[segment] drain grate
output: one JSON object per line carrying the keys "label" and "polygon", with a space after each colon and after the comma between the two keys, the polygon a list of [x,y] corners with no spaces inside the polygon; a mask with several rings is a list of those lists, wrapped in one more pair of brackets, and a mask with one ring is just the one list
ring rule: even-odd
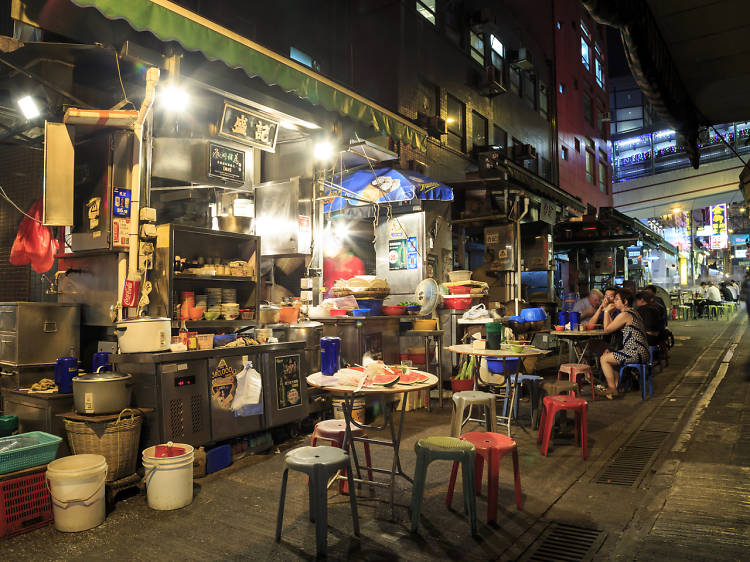
{"label": "drain grate", "polygon": [[562,523],[552,523],[543,533],[539,540],[519,559],[523,562],[561,561],[568,562],[578,562],[591,560],[600,547],[606,537],[606,532]]}
{"label": "drain grate", "polygon": [[595,481],[597,483],[626,486],[632,486],[639,482],[656,453],[670,432],[641,430],[622,448],[618,451],[608,465],[600,472]]}

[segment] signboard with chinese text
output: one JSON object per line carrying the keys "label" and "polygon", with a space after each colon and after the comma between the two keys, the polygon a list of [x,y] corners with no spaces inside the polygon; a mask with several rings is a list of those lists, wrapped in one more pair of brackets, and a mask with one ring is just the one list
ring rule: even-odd
{"label": "signboard with chinese text", "polygon": [[225,102],[219,129],[219,135],[274,153],[279,123],[256,112],[246,108]]}
{"label": "signboard with chinese text", "polygon": [[710,240],[710,244],[711,250],[727,249],[728,242],[727,221],[727,211],[726,204],[721,204],[710,207],[710,213],[712,229],[712,234]]}
{"label": "signboard with chinese text", "polygon": [[230,148],[213,142],[209,142],[209,157],[208,176],[215,177],[224,180],[240,182],[244,183],[245,155],[244,151]]}

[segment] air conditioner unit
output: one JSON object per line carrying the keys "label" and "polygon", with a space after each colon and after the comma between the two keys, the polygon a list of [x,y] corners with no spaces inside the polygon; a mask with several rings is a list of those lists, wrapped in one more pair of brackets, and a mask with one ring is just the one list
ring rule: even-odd
{"label": "air conditioner unit", "polygon": [[440,136],[447,134],[447,128],[446,121],[436,116],[431,116],[420,113],[418,113],[418,122],[428,133],[431,137],[440,138]]}
{"label": "air conditioner unit", "polygon": [[603,122],[611,122],[611,113],[609,112],[601,112],[600,115],[600,121]]}
{"label": "air conditioner unit", "polygon": [[534,65],[532,60],[531,55],[527,48],[522,47],[518,50],[514,59],[511,65],[522,70],[526,70],[529,71],[534,69]]}
{"label": "air conditioner unit", "polygon": [[522,161],[533,160],[537,158],[537,152],[534,146],[527,144],[518,144],[513,146],[513,159],[517,161]]}
{"label": "air conditioner unit", "polygon": [[506,91],[504,84],[502,72],[493,66],[490,65],[485,67],[483,76],[479,84],[479,90],[484,96],[491,97],[505,93]]}
{"label": "air conditioner unit", "polygon": [[491,151],[479,152],[477,155],[477,159],[479,176],[483,178],[492,177],[502,177],[504,173],[504,168],[503,163],[505,156],[504,150],[489,150]]}

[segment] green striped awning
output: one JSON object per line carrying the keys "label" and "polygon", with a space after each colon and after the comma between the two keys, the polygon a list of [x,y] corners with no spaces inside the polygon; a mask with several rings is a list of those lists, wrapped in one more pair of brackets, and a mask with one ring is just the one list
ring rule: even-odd
{"label": "green striped awning", "polygon": [[176,41],[187,50],[200,52],[210,60],[221,60],[229,67],[242,69],[250,76],[260,78],[269,85],[277,85],[286,91],[291,91],[312,103],[371,126],[383,134],[404,142],[421,151],[426,151],[426,132],[402,117],[372,102],[352,91],[292,60],[282,56],[203,17],[166,0],[70,0],[75,6],[95,8],[108,19],[124,19],[137,31],[149,31],[162,41]]}

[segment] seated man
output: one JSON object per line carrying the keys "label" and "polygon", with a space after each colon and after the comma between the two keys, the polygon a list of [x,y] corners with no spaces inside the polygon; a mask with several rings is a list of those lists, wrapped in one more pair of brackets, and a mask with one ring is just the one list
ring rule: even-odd
{"label": "seated man", "polygon": [[[610,286],[604,290],[604,296],[600,305],[593,315],[590,318],[587,324],[590,326],[599,325],[603,325],[604,311],[606,307],[614,302],[614,297],[618,288]],[[612,313],[616,316],[617,312]]]}
{"label": "seated man", "polygon": [[666,304],[662,298],[657,295],[657,288],[653,285],[647,285],[644,290],[652,295],[650,303],[658,306],[661,310],[665,327],[667,326],[669,318],[669,310]]}
{"label": "seated man", "polygon": [[658,346],[665,336],[664,331],[666,327],[661,309],[654,301],[654,299],[650,292],[646,291],[641,291],[635,295],[635,306],[636,310],[640,315],[643,321],[649,346]]}
{"label": "seated man", "polygon": [[602,300],[603,296],[602,292],[597,289],[592,289],[587,297],[585,297],[576,302],[572,310],[579,313],[579,322],[582,324],[593,316],[596,312]]}
{"label": "seated man", "polygon": [[728,287],[726,282],[721,282],[719,288],[720,293],[723,301],[729,302],[734,300],[732,292]]}

